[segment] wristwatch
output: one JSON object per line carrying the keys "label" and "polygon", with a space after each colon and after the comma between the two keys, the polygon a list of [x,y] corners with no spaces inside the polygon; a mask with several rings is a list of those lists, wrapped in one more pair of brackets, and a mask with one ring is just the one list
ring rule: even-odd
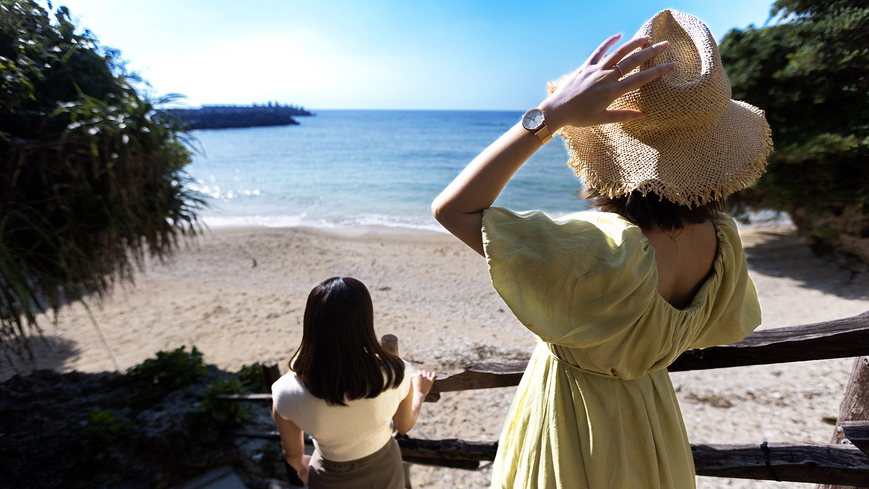
{"label": "wristwatch", "polygon": [[553,139],[553,137],[546,125],[543,111],[538,108],[532,108],[525,113],[522,118],[521,121],[524,128],[534,133],[541,141],[544,145]]}

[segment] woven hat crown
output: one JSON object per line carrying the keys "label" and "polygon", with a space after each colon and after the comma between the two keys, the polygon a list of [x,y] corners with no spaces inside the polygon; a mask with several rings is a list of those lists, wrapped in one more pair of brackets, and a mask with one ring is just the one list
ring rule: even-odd
{"label": "woven hat crown", "polygon": [[[662,79],[652,83],[642,89],[631,92],[618,99],[612,108],[640,110],[645,114],[645,118],[623,124],[626,130],[640,134],[649,131],[665,131],[715,123],[729,104],[731,96],[731,87],[722,65],[716,42],[707,28],[699,19],[679,12],[667,10],[654,17],[639,30],[634,37],[649,36],[650,45],[666,40],[670,42],[667,50],[641,67],[645,69],[670,62],[676,62],[675,68]],[[630,73],[639,72],[639,68]]]}
{"label": "woven hat crown", "polygon": [[[645,23],[635,37],[648,36],[650,45],[666,40],[670,43],[667,50],[624,76],[662,64],[675,62],[675,68],[665,76],[620,97],[611,104],[610,109],[630,109],[642,111],[645,117],[634,121],[583,128],[566,127],[557,132],[563,137],[570,156],[569,164],[586,185],[612,197],[626,196],[636,189],[646,195],[649,191],[680,205],[701,205],[743,188],[762,173],[771,144],[770,131],[762,110],[745,103],[731,100],[731,87],[723,68],[717,45],[709,30],[699,19],[675,10],[664,10]],[[550,95],[557,87],[557,83],[549,83]]]}

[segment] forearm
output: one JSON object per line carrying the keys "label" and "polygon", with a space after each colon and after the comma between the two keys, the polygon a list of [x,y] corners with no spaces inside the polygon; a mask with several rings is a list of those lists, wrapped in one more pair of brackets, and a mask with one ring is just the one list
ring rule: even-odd
{"label": "forearm", "polygon": [[513,175],[542,145],[541,140],[517,123],[473,160],[436,199],[433,207],[437,207],[443,213],[469,214],[479,212],[491,206]]}
{"label": "forearm", "polygon": [[307,464],[304,451],[304,433],[292,422],[281,417],[276,412],[273,407],[272,415],[275,420],[280,436],[283,455],[285,459],[296,471],[301,473],[305,468]]}
{"label": "forearm", "polygon": [[[667,63],[644,70],[620,80],[623,76],[666,49],[666,41],[647,48],[648,37],[639,37],[624,44],[608,57],[605,53],[619,40],[618,34],[606,40],[579,69],[561,80],[553,93],[538,106],[544,113],[546,126],[552,134],[564,126],[584,127],[635,120],[643,116],[641,112],[631,109],[609,110],[609,106],[619,97],[648,83],[673,69],[674,63]],[[513,175],[542,144],[537,136],[517,124],[482,153],[439,195],[432,205],[432,212],[444,227],[480,254],[484,254],[482,239],[482,211],[490,207]]]}
{"label": "forearm", "polygon": [[405,434],[413,428],[418,420],[424,400],[426,395],[420,392],[413,392],[410,408],[407,412],[403,413],[399,412],[394,418],[394,425],[396,430],[401,434]]}
{"label": "forearm", "polygon": [[412,407],[411,410],[411,425],[409,429],[415,425],[418,420],[420,414],[421,408],[424,402],[426,395],[420,392],[415,392],[414,394]]}
{"label": "forearm", "polygon": [[517,123],[471,162],[433,202],[432,211],[437,220],[449,231],[482,255],[483,253],[480,231],[482,220],[482,211],[490,207],[515,173],[542,145],[540,139]]}
{"label": "forearm", "polygon": [[303,434],[300,434],[297,440],[295,439],[291,441],[282,437],[282,441],[283,455],[286,461],[298,471],[304,457],[304,443]]}
{"label": "forearm", "polygon": [[306,471],[309,460],[305,457],[304,453],[291,456],[285,451],[284,453],[284,457],[287,463],[295,470],[298,475]]}

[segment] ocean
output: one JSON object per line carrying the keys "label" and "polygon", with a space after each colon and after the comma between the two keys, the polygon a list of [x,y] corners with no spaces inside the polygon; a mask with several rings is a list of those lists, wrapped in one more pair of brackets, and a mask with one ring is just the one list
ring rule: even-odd
{"label": "ocean", "polygon": [[[484,111],[314,110],[315,116],[297,118],[299,125],[271,127],[191,131],[198,149],[187,169],[195,182],[190,186],[204,195],[210,206],[200,213],[208,227],[247,226],[304,226],[334,229],[366,227],[404,228],[433,231],[444,231],[430,214],[430,203],[472,159],[520,119],[522,112]],[[554,217],[585,209],[585,204],[574,195],[582,186],[566,163],[568,154],[558,136],[539,151],[517,173],[494,204],[517,210],[538,209]]]}

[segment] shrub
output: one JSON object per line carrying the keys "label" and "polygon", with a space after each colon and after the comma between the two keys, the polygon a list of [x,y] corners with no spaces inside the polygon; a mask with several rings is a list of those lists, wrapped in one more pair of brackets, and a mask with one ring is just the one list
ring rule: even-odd
{"label": "shrub", "polygon": [[226,379],[218,379],[214,381],[207,391],[198,412],[198,420],[201,424],[213,426],[221,429],[239,427],[253,419],[249,408],[240,402],[220,400],[216,399],[216,395],[243,394],[247,391],[237,377]]}
{"label": "shrub", "polygon": [[125,73],[117,51],[100,47],[90,30],[77,35],[68,10],[63,6],[52,16],[33,0],[0,0],[0,207],[0,350],[32,359],[28,336],[36,329],[36,315],[91,294],[102,298],[118,280],[132,280],[134,268],[141,267],[146,253],[163,260],[177,248],[179,239],[195,236],[200,228],[197,213],[203,201],[184,185],[190,177],[182,170],[191,160],[184,135],[176,121],[157,108],[162,101],[153,102],[141,97]]}
{"label": "shrub", "polygon": [[267,476],[274,478],[282,478],[286,477],[285,462],[279,443],[268,443],[263,446],[258,463],[259,468]]}
{"label": "shrub", "polygon": [[119,454],[119,446],[123,437],[132,431],[135,426],[131,423],[124,423],[116,419],[115,415],[106,411],[92,411],[89,420],[82,430],[82,461],[86,463],[103,463],[117,458]]}
{"label": "shrub", "polygon": [[270,392],[270,386],[267,386],[264,378],[262,365],[258,362],[256,362],[251,365],[243,365],[241,369],[236,375],[236,376],[243,387],[248,391],[254,393],[266,393]]}
{"label": "shrub", "polygon": [[131,386],[130,401],[134,407],[141,408],[150,406],[158,402],[167,394],[182,387],[198,382],[209,371],[202,361],[202,353],[194,346],[190,352],[185,352],[183,346],[170,352],[160,351],[156,353],[156,358],[148,359],[136,366],[128,369],[127,373],[119,378],[119,383]]}
{"label": "shrub", "polygon": [[777,0],[772,7],[771,18],[777,20],[770,26],[729,31],[720,44],[722,60],[733,85],[733,98],[746,101],[766,110],[775,143],[775,152],[771,155],[767,172],[758,179],[756,186],[733,195],[729,200],[736,209],[767,208],[789,212],[802,233],[810,239],[816,251],[829,252],[851,263],[861,262],[869,268],[869,4],[864,1],[842,0]]}

